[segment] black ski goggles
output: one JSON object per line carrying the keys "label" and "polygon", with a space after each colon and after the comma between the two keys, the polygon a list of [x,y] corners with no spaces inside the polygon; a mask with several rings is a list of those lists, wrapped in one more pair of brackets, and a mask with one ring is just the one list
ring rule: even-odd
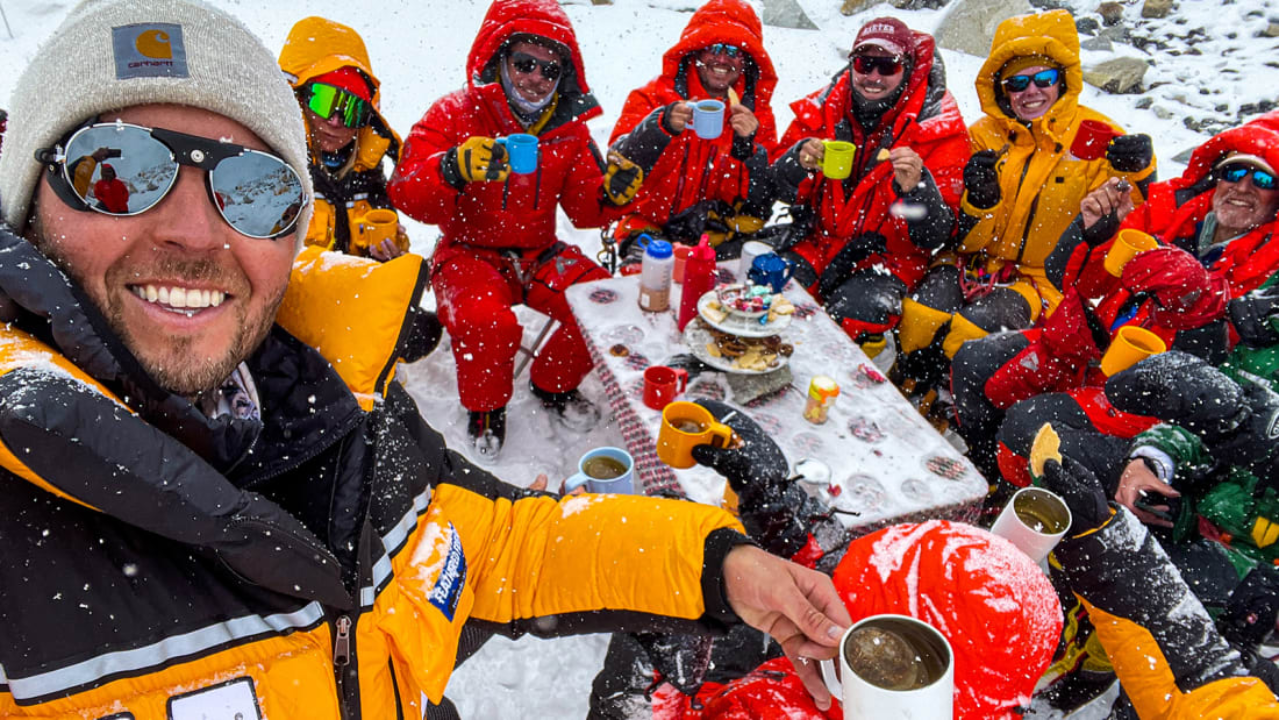
{"label": "black ski goggles", "polygon": [[1254,186],[1263,190],[1276,190],[1277,184],[1277,176],[1265,170],[1242,163],[1229,163],[1217,169],[1218,179],[1232,184],[1237,183],[1249,176]]}
{"label": "black ski goggles", "polygon": [[328,120],[336,114],[340,116],[343,125],[348,128],[361,128],[368,122],[371,112],[370,104],[352,92],[325,83],[313,82],[304,87],[303,95],[307,108],[324,120]]}
{"label": "black ski goggles", "polygon": [[139,215],[160,204],[175,184],[182,164],[206,170],[206,185],[210,199],[224,220],[236,231],[250,238],[271,239],[291,232],[307,200],[302,180],[290,165],[276,155],[205,137],[117,122],[87,125],[75,131],[59,146],[37,150],[35,158],[47,167],[47,178],[56,195],[71,208],[120,217]]}
{"label": "black ski goggles", "polygon": [[1003,84],[1007,91],[1013,93],[1025,91],[1033,82],[1038,88],[1045,89],[1057,84],[1061,74],[1060,70],[1051,68],[1037,72],[1032,75],[1014,75],[1003,80]]}

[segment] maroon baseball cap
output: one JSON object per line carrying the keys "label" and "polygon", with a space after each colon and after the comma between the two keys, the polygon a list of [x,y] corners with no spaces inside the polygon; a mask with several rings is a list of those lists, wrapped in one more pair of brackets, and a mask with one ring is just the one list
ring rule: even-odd
{"label": "maroon baseball cap", "polygon": [[864,48],[876,47],[898,56],[907,56],[914,43],[912,31],[900,20],[890,17],[882,17],[871,20],[862,27],[856,36],[850,56],[854,55]]}

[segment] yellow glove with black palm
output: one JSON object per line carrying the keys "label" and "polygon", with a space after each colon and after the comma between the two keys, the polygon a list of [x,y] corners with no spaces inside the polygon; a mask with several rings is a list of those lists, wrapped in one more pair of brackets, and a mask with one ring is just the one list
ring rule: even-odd
{"label": "yellow glove with black palm", "polygon": [[604,178],[603,189],[606,196],[616,206],[623,206],[631,202],[642,185],[644,173],[640,166],[614,151],[610,151],[607,156],[608,162]]}
{"label": "yellow glove with black palm", "polygon": [[443,159],[441,168],[445,181],[460,191],[466,183],[482,181],[505,181],[510,173],[510,167],[506,161],[507,155],[505,147],[498,143],[493,138],[473,136],[446,154]]}

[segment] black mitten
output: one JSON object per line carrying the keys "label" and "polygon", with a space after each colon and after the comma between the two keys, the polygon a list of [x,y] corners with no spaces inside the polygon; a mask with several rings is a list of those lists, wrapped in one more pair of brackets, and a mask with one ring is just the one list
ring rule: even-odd
{"label": "black mitten", "polygon": [[733,429],[742,442],[738,448],[718,448],[705,444],[693,448],[692,455],[698,463],[712,468],[725,477],[739,499],[739,515],[749,536],[769,552],[788,558],[806,545],[809,535],[808,496],[796,483],[787,479],[788,463],[780,448],[754,421],[725,403],[712,400],[697,400],[698,404],[704,406],[721,422]]}
{"label": "black mitten", "polygon": [[1277,331],[1277,317],[1280,286],[1272,284],[1254,290],[1229,302],[1228,311],[1231,323],[1246,345],[1257,348],[1274,347],[1280,340],[1280,335]]}
{"label": "black mitten", "polygon": [[823,271],[819,279],[819,296],[825,300],[830,298],[838,287],[851,275],[855,266],[870,256],[886,252],[886,238],[877,232],[868,232],[849,239]]}
{"label": "black mitten", "polygon": [[983,150],[973,155],[967,163],[963,171],[963,183],[968,195],[968,202],[975,207],[982,209],[988,209],[998,204],[1001,198],[1001,192],[996,165],[1000,157],[995,150]]}
{"label": "black mitten", "polygon": [[1166,422],[1182,426],[1203,438],[1213,436],[1237,425],[1245,398],[1240,386],[1200,358],[1176,349],[1150,357],[1116,374],[1105,383],[1105,394],[1111,404],[1121,411],[1154,417]]}
{"label": "black mitten", "polygon": [[1153,145],[1150,136],[1143,134],[1132,134],[1115,137],[1108,145],[1106,152],[1106,159],[1116,171],[1129,173],[1138,172],[1145,168],[1151,163],[1153,156]]}
{"label": "black mitten", "polygon": [[1042,482],[1046,488],[1060,496],[1071,511],[1072,523],[1068,533],[1073,537],[1097,528],[1104,524],[1111,516],[1106,493],[1097,477],[1087,467],[1065,455],[1061,463],[1054,459],[1045,460]]}

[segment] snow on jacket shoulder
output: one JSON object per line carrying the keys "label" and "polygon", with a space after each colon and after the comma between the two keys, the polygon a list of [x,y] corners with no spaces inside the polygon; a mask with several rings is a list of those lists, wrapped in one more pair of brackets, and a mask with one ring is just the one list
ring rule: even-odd
{"label": "snow on jacket shoulder", "polygon": [[[993,208],[982,210],[964,202],[960,210],[976,220],[963,239],[962,252],[984,251],[988,256],[1036,268],[1041,267],[1079,211],[1081,198],[1111,177],[1124,177],[1132,183],[1135,206],[1144,202],[1137,183],[1153,175],[1155,162],[1135,173],[1116,172],[1105,158],[1088,161],[1074,157],[1069,151],[1082,122],[1087,119],[1104,122],[1120,134],[1124,130],[1107,117],[1077,103],[1083,86],[1078,37],[1072,16],[1063,9],[1045,13],[1016,16],[999,24],[990,52],[974,83],[985,115],[969,128],[972,151],[1008,149],[997,167],[1002,200]],[[1059,98],[1046,114],[1026,124],[1014,115],[1002,90],[998,89],[998,73],[1010,59],[1032,55],[1047,56],[1063,69],[1063,86]]]}
{"label": "snow on jacket shoulder", "polygon": [[[577,41],[567,15],[554,0],[497,0],[490,8],[469,53],[467,86],[436,101],[413,128],[388,188],[394,206],[417,220],[440,226],[444,242],[499,248],[542,248],[555,243],[556,209],[560,205],[577,228],[597,227],[622,213],[602,196],[603,162],[585,122],[603,113],[587,85]],[[537,34],[567,47],[570,55],[549,115],[540,127],[525,128],[512,111],[498,76],[500,49],[516,34]],[[459,189],[445,181],[440,167],[444,156],[470,137],[496,137],[533,131],[539,138],[537,171],[529,174],[510,174],[505,182],[472,182]]]}
{"label": "snow on jacket shoulder", "polygon": [[1275,719],[1280,705],[1261,679],[1248,676],[1239,655],[1218,634],[1208,613],[1186,585],[1165,553],[1134,516],[1122,509],[1096,532],[1064,540],[1054,551],[1077,595],[1085,602],[1091,621],[1139,717],[1184,720],[1204,718],[1231,718],[1235,720]]}
{"label": "snow on jacket shoulder", "polygon": [[381,162],[385,156],[395,163],[400,155],[401,140],[380,112],[380,81],[373,72],[364,42],[352,28],[324,18],[312,16],[298,21],[291,30],[281,51],[278,63],[294,89],[300,88],[315,78],[344,67],[351,67],[360,71],[372,87],[371,121],[357,132],[354,163],[345,177],[335,178],[319,165],[317,148],[311,147],[310,170],[316,190],[314,210],[306,237],[306,244],[347,252],[357,232],[355,227],[362,216],[373,208],[391,209]]}
{"label": "snow on jacket shoulder", "polygon": [[[188,402],[154,387],[113,337],[97,334],[106,324],[32,244],[7,233],[0,235],[0,290],[35,317],[40,339],[12,323],[0,331],[0,463],[4,485],[0,529],[8,547],[0,556],[0,716],[54,718],[128,716],[142,720],[180,718],[213,702],[251,717],[378,718],[421,716],[420,695],[441,699],[464,623],[485,623],[504,633],[562,634],[620,627],[696,631],[734,620],[718,593],[720,560],[737,539],[737,522],[717,508],[646,498],[558,498],[505,485],[446,448],[441,437],[423,422],[404,388],[390,380],[406,306],[422,292],[422,259],[407,255],[385,264],[312,250],[301,256],[281,317],[295,332],[321,342],[327,359],[278,326],[246,363],[258,389],[262,422],[206,418]],[[363,344],[330,321],[356,293],[348,287],[355,271],[367,275],[358,299],[368,333]],[[624,577],[662,577],[664,584],[625,583]]]}

